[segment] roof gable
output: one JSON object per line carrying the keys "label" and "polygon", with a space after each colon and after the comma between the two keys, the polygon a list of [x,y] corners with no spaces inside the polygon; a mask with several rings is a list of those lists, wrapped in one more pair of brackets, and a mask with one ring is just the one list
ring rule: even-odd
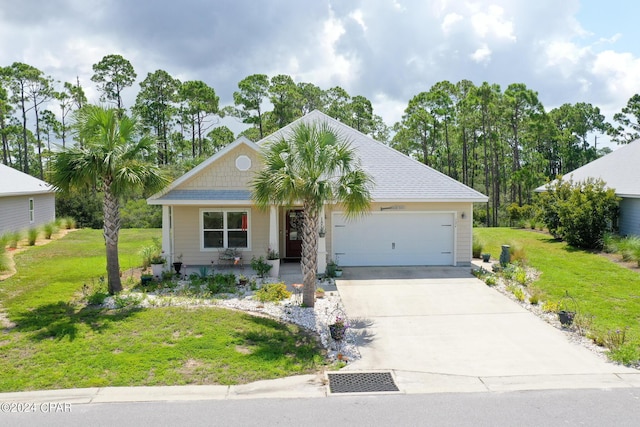
{"label": "roof gable", "polygon": [[34,194],[51,193],[55,192],[53,186],[39,179],[24,173],[6,165],[0,163],[0,197],[17,196]]}
{"label": "roof gable", "polygon": [[374,181],[374,187],[371,192],[374,201],[458,201],[487,202],[487,197],[454,179],[416,160],[411,158],[388,146],[342,123],[319,111],[315,110],[263,139],[259,141],[258,146],[277,140],[290,134],[293,128],[300,123],[315,124],[326,123],[342,137],[348,140],[361,162],[363,169],[370,174]]}
{"label": "roof gable", "polygon": [[[564,175],[562,179],[577,182],[583,182],[588,178],[601,179],[606,183],[606,187],[615,189],[616,195],[623,197],[640,197],[640,139],[620,147],[614,151],[583,166],[575,170]],[[546,191],[546,185],[538,188],[536,191]]]}

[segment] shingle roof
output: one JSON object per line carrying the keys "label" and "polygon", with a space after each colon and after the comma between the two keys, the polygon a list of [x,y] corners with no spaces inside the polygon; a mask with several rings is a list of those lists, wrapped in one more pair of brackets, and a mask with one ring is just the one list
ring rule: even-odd
{"label": "shingle roof", "polygon": [[486,196],[450,177],[405,155],[390,147],[316,110],[308,114],[258,142],[261,145],[285,137],[297,123],[320,123],[325,122],[342,137],[348,139],[361,161],[362,167],[372,176],[375,185],[371,193],[374,201],[459,201],[487,202]]}
{"label": "shingle roof", "polygon": [[[566,180],[572,179],[575,182],[579,182],[584,181],[588,178],[599,178],[603,180],[608,188],[613,188],[618,196],[635,198],[640,196],[640,140],[637,140],[627,145],[623,146],[608,154],[564,175],[561,179]],[[545,185],[535,190],[539,191],[545,191]]]}
{"label": "shingle roof", "polygon": [[52,193],[55,191],[51,185],[39,179],[12,168],[3,164],[0,164],[0,197],[28,195],[33,194]]}

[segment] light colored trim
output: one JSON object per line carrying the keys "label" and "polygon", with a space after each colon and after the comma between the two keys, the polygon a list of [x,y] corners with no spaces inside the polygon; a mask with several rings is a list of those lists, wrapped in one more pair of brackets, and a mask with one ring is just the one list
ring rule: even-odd
{"label": "light colored trim", "polygon": [[162,207],[162,249],[165,255],[171,263],[175,255],[173,252],[173,247],[171,235],[172,234],[171,225],[172,218],[171,217],[171,207],[166,205]]}
{"label": "light colored trim", "polygon": [[279,253],[280,253],[279,246],[278,221],[278,210],[276,205],[271,205],[269,215],[269,248]]}
{"label": "light colored trim", "polygon": [[[247,212],[247,248],[233,248],[242,251],[251,251],[252,244],[251,235],[251,209],[249,208],[239,207],[241,208],[199,208],[199,226],[200,252],[219,252],[229,248],[228,243],[227,212]],[[222,212],[226,214],[223,217],[224,224],[223,241],[223,248],[204,248],[204,236],[203,213],[205,212]]]}
{"label": "light colored trim", "polygon": [[[453,210],[431,210],[427,211],[419,210],[413,210],[409,211],[401,210],[390,210],[388,211],[372,211],[366,214],[369,215],[384,215],[389,216],[393,215],[414,214],[451,214],[453,221],[453,261],[452,266],[457,266],[457,234],[458,222],[457,211]],[[344,216],[344,211],[334,211],[332,214],[332,226],[336,225],[335,217],[338,215]],[[331,247],[331,254],[335,254],[335,248],[333,247],[335,240],[332,234],[331,239],[332,242]],[[354,220],[357,221],[359,217]]]}

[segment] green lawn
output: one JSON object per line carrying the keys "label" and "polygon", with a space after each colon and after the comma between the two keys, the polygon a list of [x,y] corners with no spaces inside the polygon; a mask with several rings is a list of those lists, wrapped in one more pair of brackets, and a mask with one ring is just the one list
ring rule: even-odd
{"label": "green lawn", "polygon": [[[30,248],[16,256],[18,274],[0,283],[0,304],[15,327],[0,332],[0,391],[9,391],[100,386],[170,385],[189,384],[235,384],[296,374],[315,372],[324,362],[322,351],[314,337],[295,326],[224,309],[212,308],[187,309],[174,307],[142,309],[106,310],[88,307],[83,303],[82,290],[85,284],[94,289],[101,286],[99,278],[105,274],[105,251],[101,230],[79,230],[44,246]],[[140,264],[139,249],[151,243],[151,238],[159,236],[159,230],[122,230],[120,243],[121,265],[126,279],[126,269]]]}
{"label": "green lawn", "polygon": [[499,257],[501,244],[510,244],[523,249],[529,265],[542,273],[535,285],[543,290],[551,300],[560,301],[567,291],[577,301],[579,313],[593,315],[593,329],[601,333],[605,333],[628,327],[630,341],[640,350],[640,272],[623,267],[598,254],[577,249],[556,240],[547,234],[526,230],[503,228],[475,228],[474,233],[484,244],[483,253],[490,253],[495,260]]}

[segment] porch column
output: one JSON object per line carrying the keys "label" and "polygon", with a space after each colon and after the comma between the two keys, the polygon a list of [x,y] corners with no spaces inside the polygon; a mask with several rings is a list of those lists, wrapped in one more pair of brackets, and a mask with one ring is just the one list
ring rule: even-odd
{"label": "porch column", "polygon": [[162,249],[164,253],[165,258],[169,262],[173,262],[174,260],[173,245],[171,227],[171,207],[163,204],[162,209]]}
{"label": "porch column", "polygon": [[[324,237],[319,237],[318,240],[317,268],[317,273],[321,274],[325,273],[327,264],[326,238]],[[326,224],[324,205],[320,211],[319,215],[320,223],[320,227],[324,227],[326,233]]]}
{"label": "porch column", "polygon": [[270,208],[269,223],[269,248],[278,252],[280,252],[279,247],[278,218],[278,211],[277,206],[271,204]]}

